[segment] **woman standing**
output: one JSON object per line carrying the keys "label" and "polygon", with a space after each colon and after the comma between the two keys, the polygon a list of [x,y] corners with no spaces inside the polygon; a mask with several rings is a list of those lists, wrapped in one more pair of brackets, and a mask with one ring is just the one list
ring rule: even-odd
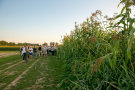
{"label": "woman standing", "polygon": [[45,46],[43,46],[43,56],[47,56],[47,47]]}
{"label": "woman standing", "polygon": [[32,59],[32,56],[33,50],[31,46],[29,48],[29,58]]}

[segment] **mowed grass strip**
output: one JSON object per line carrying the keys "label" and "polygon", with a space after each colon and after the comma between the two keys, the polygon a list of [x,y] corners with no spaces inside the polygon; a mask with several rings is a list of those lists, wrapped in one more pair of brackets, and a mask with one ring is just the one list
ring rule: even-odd
{"label": "mowed grass strip", "polygon": [[0,73],[5,70],[9,68],[22,61],[22,57],[18,55],[15,55],[11,56],[0,58],[0,61],[5,64],[1,64],[0,67]]}
{"label": "mowed grass strip", "polygon": [[46,90],[54,90],[58,89],[57,85],[63,72],[62,62],[56,59],[56,57],[48,56],[50,57],[44,57],[40,58],[40,60],[27,72],[28,73],[24,75],[22,79],[20,79],[16,86],[11,87],[12,90],[16,90],[21,89],[28,90],[26,89],[31,90],[36,89],[43,90],[41,89]]}
{"label": "mowed grass strip", "polygon": [[7,67],[2,70],[0,70],[0,74],[13,67],[14,67],[19,64],[23,63],[23,61],[20,61],[20,62],[13,64]]}
{"label": "mowed grass strip", "polygon": [[24,71],[36,61],[36,60],[31,59],[31,61],[30,59],[28,63],[27,64],[24,60],[23,63],[21,63],[5,71],[4,73],[0,74],[0,90],[4,88],[10,83],[14,80]]}
{"label": "mowed grass strip", "polygon": [[49,81],[45,83],[47,84],[49,82],[48,86],[51,87],[55,88],[54,89],[54,90],[58,89],[56,90],[60,90],[59,86],[59,82],[63,79],[60,77],[63,77],[64,71],[64,63],[60,60],[56,59],[58,58],[54,56],[50,57],[49,57],[47,66],[48,68],[49,69],[45,71],[48,73],[47,79],[49,79],[46,81]]}
{"label": "mowed grass strip", "polygon": [[18,82],[23,76],[23,75],[27,74],[27,73],[39,60],[40,59],[37,60],[30,66],[23,72],[21,73],[23,74],[21,74],[14,80],[9,84],[8,83],[7,87],[4,88],[4,90],[8,90],[13,86],[15,86]]}
{"label": "mowed grass strip", "polygon": [[19,55],[13,55],[11,56],[5,57],[1,57],[0,60],[0,67],[5,64],[10,63],[14,62],[12,61],[16,61],[21,58],[20,57]]}
{"label": "mowed grass strip", "polygon": [[22,59],[18,59],[15,61],[4,64],[0,66],[0,71],[12,65],[22,61]]}
{"label": "mowed grass strip", "polygon": [[27,89],[25,88],[29,89],[27,88],[32,89],[34,88],[32,87],[36,87],[35,84],[37,80],[37,79],[45,77],[43,76],[42,75],[40,72],[44,73],[46,65],[44,64],[47,64],[43,58],[44,57],[40,58],[40,60],[27,72],[28,73],[24,75],[22,79],[20,79],[16,86],[12,86],[11,89],[15,90],[13,89]]}

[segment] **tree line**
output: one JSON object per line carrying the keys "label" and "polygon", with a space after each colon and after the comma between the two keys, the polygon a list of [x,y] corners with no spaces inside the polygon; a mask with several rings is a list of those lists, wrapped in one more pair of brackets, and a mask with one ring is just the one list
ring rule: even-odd
{"label": "tree line", "polygon": [[[41,45],[36,43],[34,44],[30,43],[26,43],[25,41],[25,43],[21,43],[9,42],[3,40],[1,41],[0,42],[0,46],[24,46],[29,45],[34,46],[34,45],[38,46]],[[52,46],[57,45],[59,44],[56,42],[50,42],[50,46],[54,45]],[[49,44],[45,42],[44,44],[43,42],[43,45],[47,45]]]}

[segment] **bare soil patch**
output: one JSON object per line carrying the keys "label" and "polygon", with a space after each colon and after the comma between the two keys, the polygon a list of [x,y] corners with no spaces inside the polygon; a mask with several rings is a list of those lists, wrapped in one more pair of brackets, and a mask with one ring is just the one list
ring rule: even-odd
{"label": "bare soil patch", "polygon": [[15,55],[19,54],[16,52],[1,52],[0,55],[0,57],[5,57]]}
{"label": "bare soil patch", "polygon": [[6,83],[0,83],[0,87],[4,86]]}
{"label": "bare soil patch", "polygon": [[8,75],[13,75],[17,73],[17,71],[14,71],[12,72],[7,71],[3,74],[7,76]]}

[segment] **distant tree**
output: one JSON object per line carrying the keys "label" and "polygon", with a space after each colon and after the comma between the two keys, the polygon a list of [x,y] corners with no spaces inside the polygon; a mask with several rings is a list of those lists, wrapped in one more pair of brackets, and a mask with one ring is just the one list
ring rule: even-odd
{"label": "distant tree", "polygon": [[18,43],[17,46],[24,46],[24,44],[22,43]]}
{"label": "distant tree", "polygon": [[58,43],[56,42],[50,42],[50,46],[58,46]]}
{"label": "distant tree", "polygon": [[47,45],[49,44],[45,42],[44,44],[43,42],[43,45]]}
{"label": "distant tree", "polygon": [[58,46],[58,43],[56,41],[55,46]]}
{"label": "distant tree", "polygon": [[0,41],[0,45],[2,46],[3,45],[8,45],[8,42],[4,41]]}
{"label": "distant tree", "polygon": [[14,46],[17,45],[13,42],[10,42],[9,41],[8,46]]}
{"label": "distant tree", "polygon": [[39,46],[39,44],[34,44],[35,46]]}
{"label": "distant tree", "polygon": [[5,41],[0,41],[0,46],[28,46],[26,45],[35,46],[33,45],[39,46],[39,44],[35,44],[37,43],[34,44],[28,43],[24,42],[26,43],[21,43],[15,44],[15,42],[9,42],[9,43]]}
{"label": "distant tree", "polygon": [[54,42],[50,42],[50,46],[54,46],[56,44]]}

